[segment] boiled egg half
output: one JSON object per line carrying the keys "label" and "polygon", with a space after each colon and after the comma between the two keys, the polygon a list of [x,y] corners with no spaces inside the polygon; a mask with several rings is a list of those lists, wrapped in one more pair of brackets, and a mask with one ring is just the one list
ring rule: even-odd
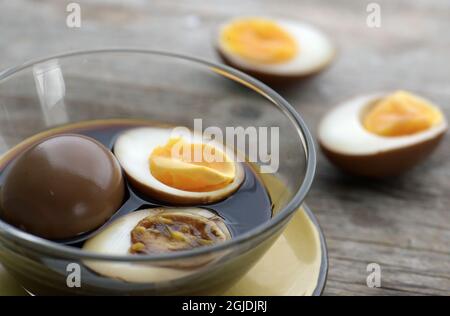
{"label": "boiled egg half", "polygon": [[212,141],[207,142],[203,140],[201,136],[193,133],[175,133],[173,128],[143,127],[125,131],[117,139],[114,145],[114,153],[125,172],[130,183],[139,191],[157,200],[184,205],[192,205],[216,202],[229,196],[237,190],[245,178],[245,174],[242,163],[238,162],[234,153],[231,149]]}
{"label": "boiled egg half", "polygon": [[323,151],[330,161],[344,170],[357,175],[373,177],[383,177],[397,175],[411,168],[428,156],[440,141],[447,130],[448,124],[442,112],[436,105],[425,99],[405,91],[398,91],[393,93],[362,96],[353,99],[338,106],[325,115],[320,124],[318,134],[319,142]]}
{"label": "boiled egg half", "polygon": [[333,59],[335,55],[335,49],[328,37],[321,31],[311,25],[295,21],[283,19],[272,19],[260,17],[240,17],[227,22],[220,27],[216,42],[217,51],[224,62],[268,83],[282,83],[316,74],[325,68]]}
{"label": "boiled egg half", "polygon": [[[211,211],[201,208],[155,208],[136,211],[119,218],[84,244],[83,249],[97,254],[114,255],[146,255],[167,253],[191,249],[199,247],[210,246],[231,239],[231,235],[223,219]],[[214,259],[210,254],[205,256],[192,259],[184,259],[182,263],[173,263],[169,265],[152,266],[148,264],[141,264],[137,262],[120,262],[88,261],[84,264],[101,275],[130,282],[147,282],[166,281],[187,275]]]}

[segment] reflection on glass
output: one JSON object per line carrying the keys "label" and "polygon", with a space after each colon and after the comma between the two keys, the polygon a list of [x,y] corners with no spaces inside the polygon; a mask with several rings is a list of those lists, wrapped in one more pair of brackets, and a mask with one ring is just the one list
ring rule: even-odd
{"label": "reflection on glass", "polygon": [[51,125],[60,124],[68,122],[68,117],[64,101],[65,91],[65,85],[64,80],[60,66],[57,60],[51,60],[44,63],[37,64],[33,67],[33,71],[36,87],[45,121],[46,125],[51,126]]}

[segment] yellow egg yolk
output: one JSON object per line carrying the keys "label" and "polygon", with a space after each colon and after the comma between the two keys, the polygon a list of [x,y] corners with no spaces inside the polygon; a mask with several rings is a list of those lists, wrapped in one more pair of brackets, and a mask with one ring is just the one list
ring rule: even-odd
{"label": "yellow egg yolk", "polygon": [[157,180],[171,187],[182,190],[197,192],[204,192],[217,190],[223,188],[234,180],[235,176],[235,165],[226,154],[216,147],[202,143],[188,143],[181,138],[171,138],[164,146],[160,146],[154,149],[149,158],[150,172]]}
{"label": "yellow egg yolk", "polygon": [[233,22],[224,27],[222,31],[220,41],[228,51],[250,61],[265,64],[274,64],[288,61],[295,57],[298,52],[298,46],[296,40],[285,30],[273,21],[260,18],[249,18],[245,19],[240,19]]}
{"label": "yellow egg yolk", "polygon": [[363,125],[368,131],[381,136],[402,136],[414,134],[426,130],[442,121],[442,114],[437,108],[424,100],[405,91],[398,91],[376,102],[363,119]]}

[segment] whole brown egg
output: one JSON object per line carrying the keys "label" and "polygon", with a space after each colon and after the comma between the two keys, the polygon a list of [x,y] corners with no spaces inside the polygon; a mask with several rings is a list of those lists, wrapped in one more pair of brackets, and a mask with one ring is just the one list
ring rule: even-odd
{"label": "whole brown egg", "polygon": [[1,202],[0,215],[3,220],[29,233],[48,239],[60,239],[69,238],[94,229],[105,223],[122,204],[125,193],[125,187],[120,166],[111,152],[100,143],[93,139],[85,136],[73,134],[64,134],[48,138],[30,148],[15,159],[7,169],[1,193]]}

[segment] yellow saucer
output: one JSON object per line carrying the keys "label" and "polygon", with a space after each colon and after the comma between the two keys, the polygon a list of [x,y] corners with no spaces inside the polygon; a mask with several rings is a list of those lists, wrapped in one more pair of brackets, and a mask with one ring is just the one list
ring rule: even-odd
{"label": "yellow saucer", "polygon": [[281,236],[257,264],[234,286],[224,295],[253,296],[292,295],[320,295],[324,288],[327,275],[328,265],[327,251],[324,236],[314,216],[308,208],[305,206],[296,213]]}
{"label": "yellow saucer", "polygon": [[[253,295],[257,296],[282,295],[320,295],[324,287],[327,274],[328,263],[325,240],[314,216],[306,206],[302,208],[293,217],[285,231],[258,263],[234,286],[224,295]],[[0,295],[27,295],[23,288],[0,266]]]}

